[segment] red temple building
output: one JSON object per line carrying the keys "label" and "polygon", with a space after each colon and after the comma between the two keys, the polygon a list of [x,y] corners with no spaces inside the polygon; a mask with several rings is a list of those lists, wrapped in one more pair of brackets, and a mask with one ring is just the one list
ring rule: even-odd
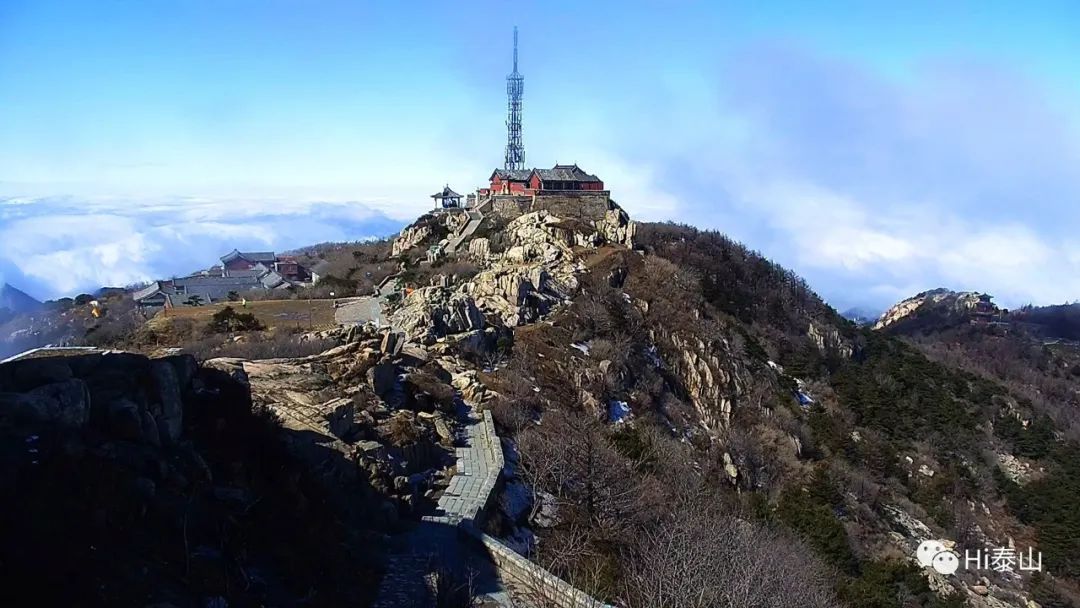
{"label": "red temple building", "polygon": [[604,190],[604,184],[597,176],[586,173],[576,165],[557,165],[551,169],[529,169],[517,170],[495,169],[490,178],[490,188],[481,190],[481,194],[542,195],[547,193],[556,194],[578,191],[600,192]]}

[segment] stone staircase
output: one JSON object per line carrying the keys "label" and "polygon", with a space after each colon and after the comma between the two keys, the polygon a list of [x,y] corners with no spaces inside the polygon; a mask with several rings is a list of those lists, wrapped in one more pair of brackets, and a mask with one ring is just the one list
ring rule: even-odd
{"label": "stone staircase", "polygon": [[489,195],[484,201],[465,211],[468,218],[467,222],[459,232],[448,240],[445,250],[448,254],[456,251],[459,246],[475,232],[482,222],[485,217],[483,211],[484,207],[490,209],[493,198]]}

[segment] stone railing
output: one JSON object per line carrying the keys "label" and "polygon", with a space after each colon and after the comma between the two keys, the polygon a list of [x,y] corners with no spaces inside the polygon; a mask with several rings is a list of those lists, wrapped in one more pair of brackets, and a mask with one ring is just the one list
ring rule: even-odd
{"label": "stone railing", "polygon": [[468,532],[482,545],[504,579],[508,579],[524,592],[527,599],[537,600],[539,605],[548,605],[560,608],[609,608],[609,605],[599,601],[574,587],[518,553],[497,539],[481,531],[473,529]]}
{"label": "stone railing", "polygon": [[393,281],[395,281],[401,276],[401,272],[389,275],[385,277],[376,285],[374,290],[377,295],[382,295],[383,291],[385,290],[387,285]]}

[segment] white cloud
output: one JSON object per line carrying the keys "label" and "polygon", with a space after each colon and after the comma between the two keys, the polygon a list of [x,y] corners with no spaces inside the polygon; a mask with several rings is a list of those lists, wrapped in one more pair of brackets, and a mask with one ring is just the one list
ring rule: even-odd
{"label": "white cloud", "polygon": [[180,198],[146,201],[98,198],[55,197],[16,201],[0,200],[0,266],[9,269],[9,281],[39,297],[55,297],[105,286],[123,285],[190,272],[216,263],[218,257],[234,248],[279,251],[327,241],[347,241],[386,236],[398,230],[402,224],[359,202],[339,202],[223,200]]}
{"label": "white cloud", "polygon": [[[689,126],[669,120],[660,134],[628,133],[622,143],[628,158],[641,159],[640,149],[657,151],[639,172],[648,179],[642,191],[659,190],[679,202],[669,205],[676,220],[721,230],[804,275],[816,290],[839,307],[861,305],[883,307],[918,291],[941,286],[992,292],[1006,306],[1080,299],[1080,246],[1076,246],[1080,215],[1080,126],[1076,115],[1063,113],[1050,92],[1024,76],[1001,68],[941,61],[918,66],[902,81],[888,80],[859,65],[823,58],[805,50],[756,47],[736,56],[720,72],[716,107]],[[672,141],[693,142],[683,151],[672,150]]]}

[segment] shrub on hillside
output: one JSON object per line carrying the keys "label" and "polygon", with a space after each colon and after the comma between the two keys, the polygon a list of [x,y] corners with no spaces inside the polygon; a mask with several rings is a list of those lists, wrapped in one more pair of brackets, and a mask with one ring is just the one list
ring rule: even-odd
{"label": "shrub on hillside", "polygon": [[842,501],[834,488],[826,477],[820,472],[815,475],[806,489],[793,486],[784,491],[777,506],[775,515],[781,522],[807,541],[822,557],[845,572],[855,574],[858,569],[858,562],[850,547],[850,542],[844,527],[837,517],[834,511],[842,507]]}
{"label": "shrub on hillside", "polygon": [[780,531],[734,518],[706,501],[676,507],[661,523],[638,537],[626,560],[627,572],[622,592],[632,606],[661,606],[687,608],[702,606],[734,606],[753,608],[784,606],[800,606],[808,608],[831,608],[837,605],[829,584],[830,572],[796,541]]}
{"label": "shrub on hillside", "polygon": [[230,306],[226,307],[214,314],[209,324],[209,329],[214,332],[221,333],[260,330],[265,328],[263,324],[251,313],[239,313]]}
{"label": "shrub on hillside", "polygon": [[408,419],[404,417],[394,417],[389,424],[389,436],[394,445],[403,446],[414,444],[418,442],[422,437],[418,428]]}
{"label": "shrub on hillside", "polygon": [[358,292],[358,282],[354,280],[343,278],[333,275],[327,275],[321,279],[317,285],[312,287],[304,294],[310,297],[319,297],[324,298],[328,297],[331,291],[335,293],[335,297],[343,297],[359,295],[370,295],[370,289],[362,293]]}

